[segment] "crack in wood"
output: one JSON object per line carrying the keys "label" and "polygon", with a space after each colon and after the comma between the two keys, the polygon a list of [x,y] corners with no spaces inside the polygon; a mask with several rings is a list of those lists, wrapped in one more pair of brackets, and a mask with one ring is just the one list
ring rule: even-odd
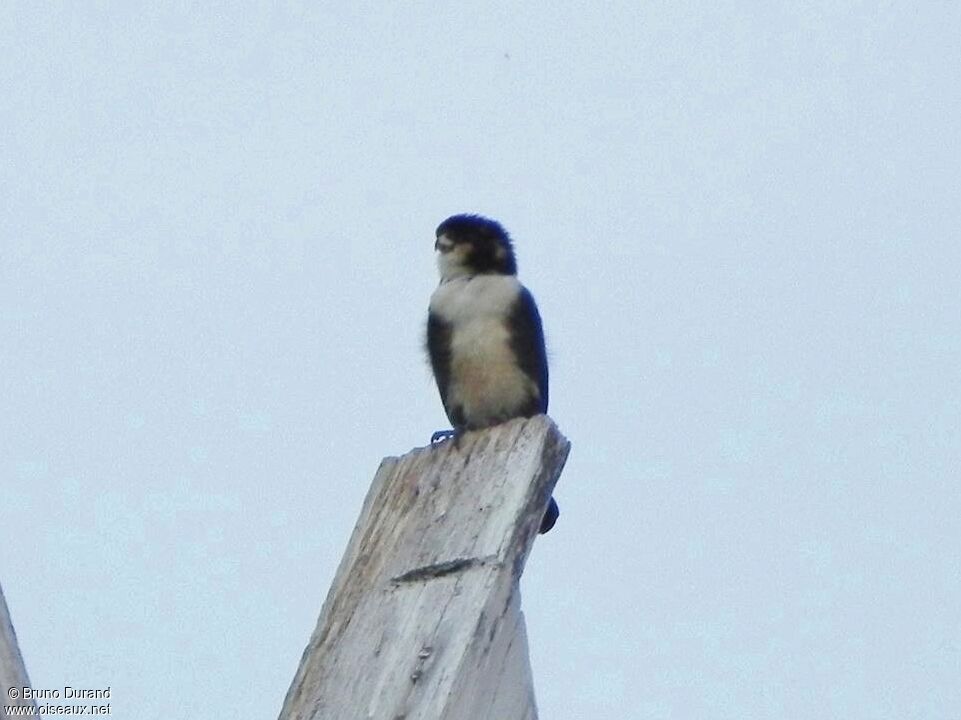
{"label": "crack in wood", "polygon": [[392,583],[399,584],[430,580],[461,572],[476,566],[485,564],[486,558],[470,557],[472,558],[461,558],[435,563],[410,570],[390,579]]}

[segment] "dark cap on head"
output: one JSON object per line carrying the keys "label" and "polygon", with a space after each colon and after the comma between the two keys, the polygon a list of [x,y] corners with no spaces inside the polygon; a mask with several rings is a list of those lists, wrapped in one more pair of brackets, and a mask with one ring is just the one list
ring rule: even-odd
{"label": "dark cap on head", "polygon": [[516,274],[517,270],[511,239],[507,232],[497,221],[475,214],[459,214],[447,218],[437,228],[435,236],[439,237],[443,235],[456,244],[469,244],[472,248],[468,261],[470,265],[477,273]]}

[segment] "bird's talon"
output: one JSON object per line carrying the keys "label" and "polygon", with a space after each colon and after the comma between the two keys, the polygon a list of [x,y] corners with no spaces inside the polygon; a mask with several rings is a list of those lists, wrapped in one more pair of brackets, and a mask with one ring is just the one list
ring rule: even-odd
{"label": "bird's talon", "polygon": [[434,444],[442,442],[455,436],[456,435],[456,431],[452,429],[448,430],[443,430],[437,431],[433,433],[430,440],[431,444]]}

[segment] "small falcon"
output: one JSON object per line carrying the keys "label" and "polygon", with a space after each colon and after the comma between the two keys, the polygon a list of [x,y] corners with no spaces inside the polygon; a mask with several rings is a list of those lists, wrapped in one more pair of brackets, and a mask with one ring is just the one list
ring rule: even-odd
{"label": "small falcon", "polygon": [[[510,237],[498,222],[478,215],[463,214],[450,217],[439,225],[435,234],[441,283],[430,299],[427,327],[427,350],[445,411],[457,435],[467,430],[485,428],[518,417],[529,417],[548,412],[548,367],[541,319],[532,295],[517,279],[516,262]],[[552,497],[540,527],[541,534],[549,531],[559,516],[558,506]]]}

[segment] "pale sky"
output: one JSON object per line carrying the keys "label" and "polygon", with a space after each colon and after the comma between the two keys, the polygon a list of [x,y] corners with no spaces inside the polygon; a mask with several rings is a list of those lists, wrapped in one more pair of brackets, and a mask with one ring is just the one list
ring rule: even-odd
{"label": "pale sky", "polygon": [[961,715],[961,219],[961,5],[941,2],[361,3],[8,2],[0,6],[0,576],[34,687],[112,687],[113,718],[276,718],[380,458],[404,453],[447,425],[420,346],[427,301],[436,284],[432,230],[453,212],[482,212],[503,222],[515,239],[521,278],[540,304],[551,352],[551,414],[574,447],[556,493],[563,513],[555,530],[537,541],[522,584],[537,699],[544,720],[783,718],[956,718]]}

